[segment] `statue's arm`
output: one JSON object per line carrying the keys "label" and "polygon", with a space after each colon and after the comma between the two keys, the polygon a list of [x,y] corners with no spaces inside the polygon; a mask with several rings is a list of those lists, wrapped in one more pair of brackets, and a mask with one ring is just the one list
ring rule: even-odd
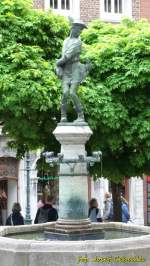
{"label": "statue's arm", "polygon": [[70,45],[71,46],[67,49],[65,51],[62,57],[56,61],[56,65],[58,66],[62,66],[66,63],[70,61],[73,57],[75,57],[80,54],[81,50],[81,41],[78,41],[77,43]]}
{"label": "statue's arm", "polygon": [[59,68],[59,66],[63,66],[66,62],[66,60],[65,56],[61,57],[60,59],[56,60],[56,64]]}

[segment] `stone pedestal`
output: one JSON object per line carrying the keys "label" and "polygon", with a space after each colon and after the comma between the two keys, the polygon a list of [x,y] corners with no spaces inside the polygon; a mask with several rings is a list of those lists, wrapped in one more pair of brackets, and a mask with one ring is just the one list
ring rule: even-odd
{"label": "stone pedestal", "polygon": [[[70,163],[60,164],[59,183],[59,218],[56,227],[62,228],[60,227],[66,228],[70,223],[70,228],[80,227],[82,223],[83,227],[88,227],[90,223],[88,217],[88,186],[87,169],[87,165],[85,161],[80,163]],[[54,131],[53,133],[61,145],[61,152],[64,156],[64,159],[79,159],[78,155],[86,156],[85,144],[89,139],[92,134],[92,132],[87,123],[80,124],[70,123],[61,124],[61,122]]]}

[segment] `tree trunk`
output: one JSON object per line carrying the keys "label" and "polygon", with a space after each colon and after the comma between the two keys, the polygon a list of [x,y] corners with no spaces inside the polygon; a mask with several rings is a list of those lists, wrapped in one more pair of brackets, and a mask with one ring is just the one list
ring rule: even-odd
{"label": "tree trunk", "polygon": [[120,190],[120,184],[116,184],[112,182],[111,181],[112,194],[113,204],[114,220],[116,222],[120,222],[122,221],[121,208]]}

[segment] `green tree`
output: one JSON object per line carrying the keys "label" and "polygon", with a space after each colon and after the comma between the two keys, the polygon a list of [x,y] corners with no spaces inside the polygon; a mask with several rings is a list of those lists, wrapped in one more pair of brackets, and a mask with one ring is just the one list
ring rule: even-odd
{"label": "green tree", "polygon": [[[124,176],[130,176],[141,175],[145,172],[149,174],[150,170],[150,79],[150,24],[145,21],[136,22],[125,19],[118,25],[108,24],[98,21],[92,22],[88,30],[83,32],[83,38],[85,45],[85,51],[83,58],[87,58],[91,60],[93,65],[90,75],[81,87],[80,92],[82,96],[84,107],[89,123],[94,131],[93,137],[89,145],[92,150],[100,148],[103,152],[103,175],[111,178],[115,183],[119,183]],[[93,171],[97,171],[96,167]]]}
{"label": "green tree", "polygon": [[68,33],[68,23],[63,17],[57,16],[50,12],[41,12],[33,10],[28,0],[2,0],[0,3],[0,104],[0,120],[4,122],[4,131],[9,133],[7,134],[15,140],[10,143],[18,149],[18,154],[23,155],[26,149],[32,149],[45,146],[50,140],[52,130],[55,126],[55,114],[58,110],[60,105],[60,83],[54,72],[54,62],[60,55],[63,40]]}
{"label": "green tree", "polygon": [[[83,32],[82,37],[84,44],[83,60],[89,58],[92,62],[92,68],[89,75],[80,87],[79,91],[84,107],[86,118],[94,133],[88,145],[89,152],[99,149],[103,151],[103,175],[108,177],[116,183],[120,182],[124,176],[139,175],[150,172],[149,166],[150,156],[149,150],[150,144],[150,99],[149,95],[150,77],[150,24],[144,21],[136,22],[125,20],[119,25],[106,24],[99,21],[95,21]],[[69,27],[68,23],[63,17],[55,15],[50,12],[34,11],[27,2],[31,1],[15,0],[1,0],[0,7],[0,119],[4,124],[4,131],[9,133],[7,135],[15,140],[10,143],[17,148],[19,154],[23,155],[26,149],[35,149],[39,147],[43,147],[48,150],[57,148],[52,132],[59,120],[60,100],[61,89],[60,82],[56,76],[54,71],[56,58],[59,58],[62,46],[62,42],[68,33]],[[92,170],[94,174],[100,175],[100,168],[98,164]],[[73,117],[72,107],[69,106],[69,116]]]}
{"label": "green tree", "polygon": [[[86,81],[84,85],[81,89],[86,112],[90,124],[94,131],[94,135],[89,144],[91,150],[99,147],[103,152],[103,175],[108,177],[111,181],[114,211],[114,221],[121,221],[120,184],[124,176],[128,177],[150,172],[150,94],[149,90],[150,84],[150,24],[145,21],[134,22],[126,19],[119,25],[105,24],[99,21],[93,22],[87,31],[83,32],[83,37],[85,44],[85,53],[83,57],[88,58],[93,62],[93,68],[90,76]],[[92,171],[97,173],[98,169],[96,168]]]}

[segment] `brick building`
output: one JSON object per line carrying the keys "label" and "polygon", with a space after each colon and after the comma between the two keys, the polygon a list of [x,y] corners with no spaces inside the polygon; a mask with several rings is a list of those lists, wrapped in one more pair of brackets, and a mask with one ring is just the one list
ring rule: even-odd
{"label": "brick building", "polygon": [[34,7],[37,8],[48,10],[50,8],[56,13],[61,14],[65,16],[69,15],[77,19],[81,19],[86,22],[88,22],[92,20],[93,19],[99,18],[105,21],[110,22],[118,22],[120,21],[122,17],[129,17],[137,20],[141,18],[147,18],[150,22],[150,0],[33,0],[34,2]]}

